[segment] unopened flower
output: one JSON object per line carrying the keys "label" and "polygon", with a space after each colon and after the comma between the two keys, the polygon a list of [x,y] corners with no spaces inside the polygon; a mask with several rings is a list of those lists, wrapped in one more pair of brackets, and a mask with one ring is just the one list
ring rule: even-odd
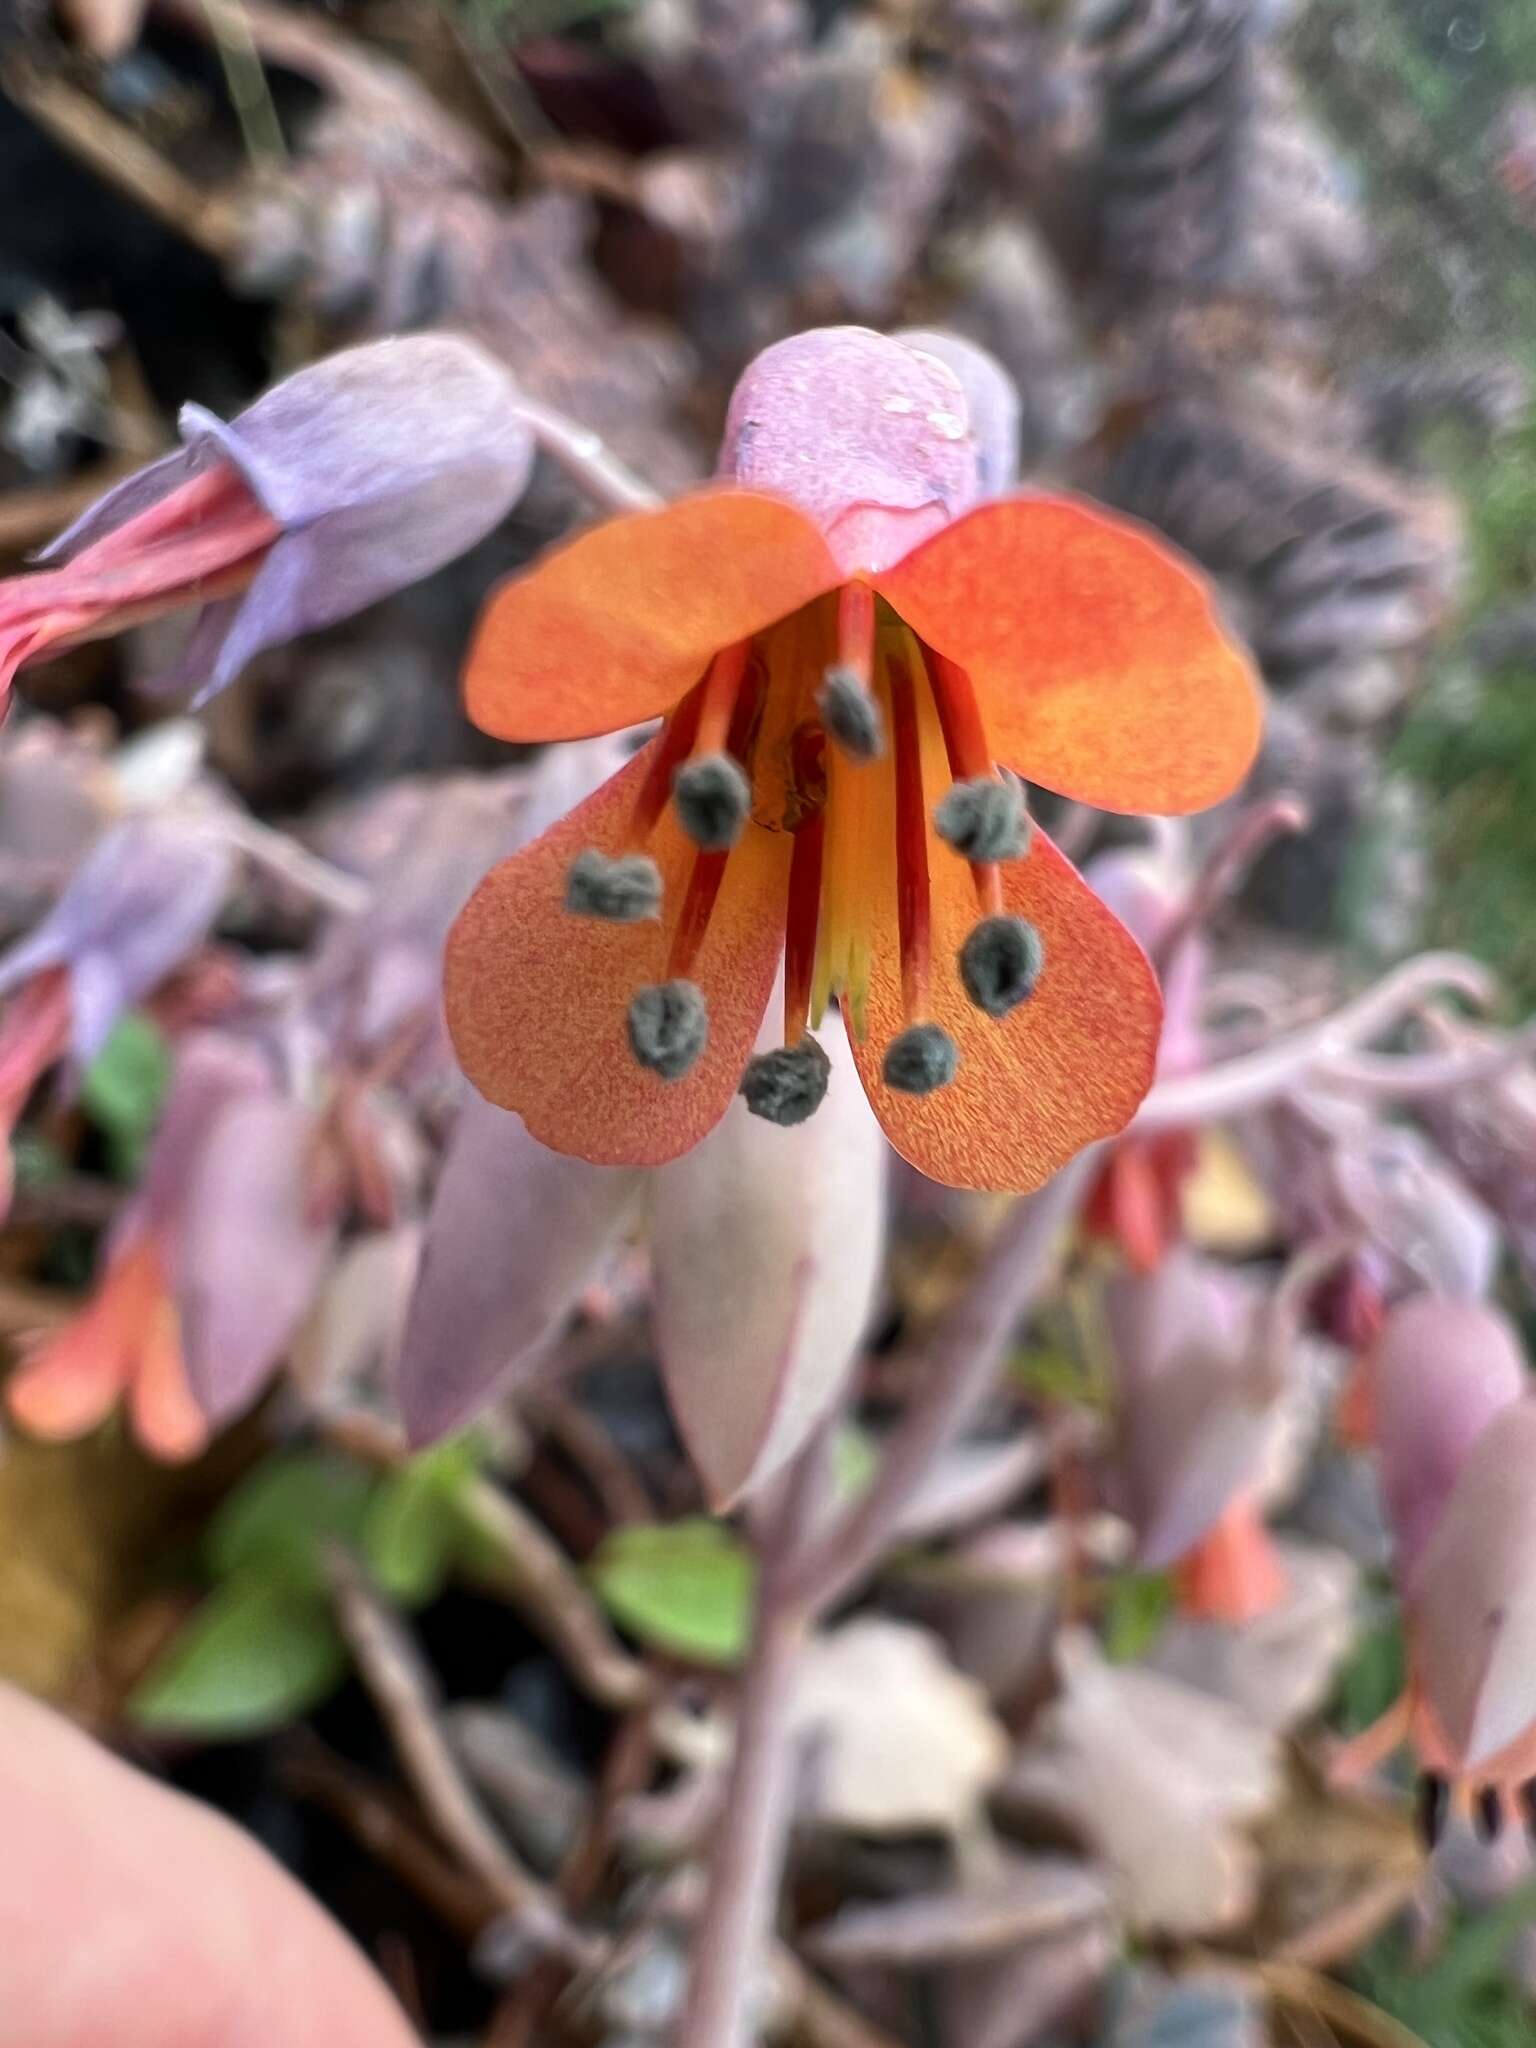
{"label": "unopened flower", "polygon": [[127,1399],[136,1437],[156,1456],[171,1460],[197,1455],[207,1441],[209,1423],[187,1379],[177,1287],[190,1174],[198,1151],[221,1112],[235,1100],[269,1085],[265,1062],[234,1042],[206,1035],[185,1042],[140,1187],[111,1232],[92,1294],[76,1315],[33,1348],[6,1384],[9,1413],[30,1433],[48,1439],[71,1439],[97,1426],[121,1398]]}
{"label": "unopened flower", "polygon": [[614,771],[624,757],[617,742],[604,740],[548,750],[536,760],[493,776],[462,774],[402,781],[369,795],[330,823],[322,844],[327,855],[370,885],[365,907],[333,916],[304,972],[304,1001],[335,1055],[364,1063],[390,1058],[402,1045],[415,1044],[410,1070],[429,1073],[452,1064],[441,1021],[442,953],[448,929],[487,865],[534,837]]}
{"label": "unopened flower", "polygon": [[[945,840],[942,807],[955,785],[985,785],[1018,814],[1009,768],[1107,809],[1195,810],[1233,788],[1258,738],[1258,700],[1248,665],[1217,624],[1206,587],[1149,536],[1075,500],[1025,495],[984,503],[962,384],[935,356],[859,329],[832,329],[776,345],[751,367],[734,393],[721,465],[729,483],[586,533],[501,589],[483,619],[467,672],[468,706],[477,724],[509,740],[568,739],[664,717],[661,735],[561,825],[489,876],[456,925],[446,963],[450,1029],[469,1078],[546,1144],[597,1163],[655,1164],[688,1150],[725,1114],[757,1040],[781,953],[787,959],[780,1045],[791,1053],[837,999],[871,1103],[896,1148],[933,1178],[959,1185],[1031,1188],[1089,1141],[1123,1127],[1150,1083],[1160,1013],[1156,986],[1139,948],[1038,830]],[[661,914],[620,922],[571,912],[572,870],[593,854],[654,862]],[[1006,1014],[999,972],[964,979],[960,958],[978,924],[1003,919],[1037,971],[1013,975]]]}
{"label": "unopened flower", "polygon": [[1423,1771],[1422,1812],[1431,1841],[1450,1812],[1469,1820],[1486,1836],[1527,1817],[1529,1784],[1536,1778],[1536,1400],[1528,1395],[1526,1366],[1514,1331],[1501,1315],[1480,1303],[1423,1296],[1393,1309],[1383,1329],[1376,1360],[1375,1410],[1384,1498],[1396,1541],[1395,1565],[1404,1614],[1408,1669],[1407,1690],[1383,1718],[1347,1747],[1337,1766],[1340,1776],[1359,1772],[1408,1739]]}
{"label": "unopened flower", "polygon": [[707,1491],[722,1505],[781,1469],[834,1398],[870,1315],[884,1246],[884,1142],[864,1099],[842,1034],[827,1033],[825,1102],[817,1116],[785,1126],[754,1116],[738,1101],[694,1151],[652,1172],[596,1166],[548,1150],[513,1116],[470,1098],[454,1133],[427,1226],[420,1278],[403,1344],[398,1379],[400,1405],[412,1440],[425,1442],[459,1425],[510,1381],[537,1368],[609,1250],[649,1198],[658,1350],[672,1408]]}
{"label": "unopened flower", "polygon": [[[1084,1208],[1083,1227],[1088,1235],[1115,1245],[1135,1272],[1151,1273],[1183,1235],[1183,1194],[1199,1158],[1198,1135],[1192,1130],[1130,1131],[1123,1133],[1108,1151]],[[1174,928],[1182,909],[1180,878],[1152,853],[1115,852],[1098,857],[1085,871],[1084,878],[1145,949],[1156,949]],[[1196,1072],[1204,1062],[1199,1021],[1207,967],[1207,947],[1197,931],[1177,945],[1162,979],[1164,1013],[1156,1067],[1157,1078],[1165,1080]]]}
{"label": "unopened flower", "polygon": [[1285,1574],[1262,1518],[1262,1498],[1285,1446],[1287,1411],[1264,1356],[1257,1296],[1238,1276],[1187,1252],[1174,1251],[1149,1275],[1129,1274],[1109,1286],[1107,1300],[1118,1370],[1118,1473],[1144,1568],[1176,1567],[1183,1610],[1211,1620],[1245,1622],[1273,1608],[1285,1593]]}
{"label": "unopened flower", "polygon": [[23,664],[184,607],[201,612],[173,681],[205,697],[226,685],[259,651],[333,623],[434,570],[475,544],[522,495],[535,454],[506,370],[468,341],[444,334],[386,340],[336,355],[295,372],[227,424],[196,405],[182,409],[183,448],[117,485],[46,551],[42,571],[0,583],[0,694]]}

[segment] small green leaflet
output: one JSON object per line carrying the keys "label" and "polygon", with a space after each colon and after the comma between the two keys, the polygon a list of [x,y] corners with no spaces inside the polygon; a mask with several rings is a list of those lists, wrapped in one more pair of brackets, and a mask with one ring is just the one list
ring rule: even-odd
{"label": "small green leaflet", "polygon": [[588,1568],[599,1596],[614,1618],[644,1644],[690,1662],[725,1667],[737,1665],[745,1655],[750,1633],[755,1573],[751,1555],[724,1524],[697,1517],[664,1526],[637,1525],[613,1531],[599,1547]]}
{"label": "small green leaflet", "polygon": [[453,1439],[414,1458],[380,1481],[369,1498],[361,1529],[361,1549],[365,1562],[382,1591],[406,1606],[420,1606],[435,1597],[465,1550],[465,1530],[458,1503],[463,1490],[476,1476],[482,1447],[473,1436]]}
{"label": "small green leaflet", "polygon": [[131,1715],[144,1728],[227,1740],[253,1736],[286,1724],[315,1706],[331,1691],[344,1673],[347,1658],[324,1597],[280,1576],[264,1577],[252,1572],[230,1580],[208,1596],[128,1703]]}
{"label": "small green leaflet", "polygon": [[313,1592],[324,1590],[322,1547],[331,1540],[357,1547],[362,1535],[368,1502],[378,1483],[365,1468],[328,1452],[304,1452],[265,1458],[228,1496],[209,1525],[205,1546],[206,1564],[214,1580],[228,1579],[249,1569],[263,1576],[285,1578]]}
{"label": "small green leaflet", "polygon": [[1104,1598],[1104,1647],[1111,1662],[1134,1663],[1151,1649],[1171,1613],[1174,1603],[1174,1585],[1168,1573],[1127,1571],[1116,1574],[1106,1583]]}
{"label": "small green leaflet", "polygon": [[111,1171],[117,1179],[131,1182],[139,1177],[147,1147],[158,1120],[171,1075],[171,1058],[164,1035],[144,1014],[132,1011],[120,1018],[99,1054],[85,1071],[80,1089],[83,1106],[104,1135]]}
{"label": "small green leaflet", "polygon": [[473,1435],[451,1440],[381,1476],[332,1452],[304,1451],[267,1457],[230,1493],[209,1525],[202,1555],[214,1585],[129,1703],[140,1725],[213,1739],[240,1739],[285,1725],[322,1701],[344,1674],[348,1659],[326,1593],[325,1548],[336,1542],[355,1552],[386,1595],[409,1607],[434,1598],[465,1549],[459,1494],[477,1475],[483,1446]]}

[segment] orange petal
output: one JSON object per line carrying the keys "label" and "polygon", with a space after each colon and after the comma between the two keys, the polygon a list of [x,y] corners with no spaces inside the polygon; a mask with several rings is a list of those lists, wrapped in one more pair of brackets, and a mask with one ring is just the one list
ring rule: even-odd
{"label": "orange petal", "polygon": [[[1002,865],[1003,908],[1035,924],[1044,945],[1044,968],[1034,994],[1000,1022],[980,1012],[966,998],[953,962],[979,914],[969,866],[935,837],[931,842],[933,981],[929,1016],[951,1034],[961,1054],[955,1081],[923,1098],[893,1092],[880,1079],[884,1049],[904,1026],[892,863],[871,858],[865,882],[874,925],[866,1039],[854,1049],[872,1106],[896,1149],[925,1175],[950,1185],[1024,1192],[1034,1189],[1087,1144],[1123,1129],[1152,1083],[1160,1031],[1161,1002],[1155,978],[1142,950],[1043,833],[1036,831],[1027,857]],[[886,777],[881,844],[890,844],[890,778]],[[931,791],[938,772],[925,737],[925,775]]]}
{"label": "orange petal", "polygon": [[619,926],[572,916],[563,907],[567,868],[582,849],[624,850],[636,793],[657,741],[541,838],[490,872],[450,933],[444,965],[448,1022],[461,1065],[482,1095],[521,1114],[532,1134],[554,1149],[602,1164],[653,1165],[686,1152],[717,1123],[732,1099],[771,993],[783,940],[791,836],[749,825],[729,857],[708,930],[690,972],[709,1002],[710,1042],[692,1070],[680,1081],[666,1082],[636,1064],[625,1030],[629,1003],[639,987],[668,979],[667,954],[696,850],[666,812],[647,844],[662,873],[665,905],[661,921]]}
{"label": "orange petal", "polygon": [[1251,1498],[1231,1501],[1224,1513],[1174,1569],[1181,1612],[1193,1618],[1239,1626],[1248,1624],[1277,1607],[1287,1595],[1287,1578],[1281,1557]]}
{"label": "orange petal", "polygon": [[1047,496],[1023,496],[985,504],[962,517],[875,580],[880,591],[918,636],[971,673],[995,757],[1029,779],[1097,807],[1120,812],[1181,813],[1201,809],[1232,793],[1253,761],[1260,736],[1262,701],[1250,661],[1222,629],[1206,582],[1150,533],[1079,501]]}
{"label": "orange petal", "polygon": [[184,1462],[200,1455],[210,1439],[210,1423],[192,1394],[186,1370],[176,1309],[168,1294],[162,1295],[150,1316],[128,1395],[135,1435],[152,1456],[169,1463]]}
{"label": "orange petal", "polygon": [[136,1334],[137,1303],[130,1259],[110,1265],[100,1286],[80,1311],[36,1347],[6,1382],[6,1403],[13,1418],[26,1432],[49,1441],[65,1441],[84,1435],[103,1421],[128,1383]]}
{"label": "orange petal", "polygon": [[714,654],[786,617],[843,579],[819,531],[804,514],[778,499],[736,490],[713,490],[686,497],[660,509],[617,518],[556,549],[494,592],[481,618],[465,672],[466,708],[477,726],[505,740],[538,741],[592,736],[643,721],[667,710],[695,683]]}

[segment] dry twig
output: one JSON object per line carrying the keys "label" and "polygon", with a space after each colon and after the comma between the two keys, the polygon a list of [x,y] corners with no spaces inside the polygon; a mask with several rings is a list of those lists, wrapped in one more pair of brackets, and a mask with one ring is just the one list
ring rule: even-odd
{"label": "dry twig", "polygon": [[338,1549],[328,1556],[327,1569],[338,1621],[362,1675],[388,1727],[398,1757],[424,1809],[441,1838],[482,1881],[520,1933],[545,1951],[577,1963],[592,1960],[592,1944],[568,1923],[553,1895],[523,1868],[507,1848],[467,1784],[435,1710],[431,1679],[404,1624],[374,1593],[356,1562]]}

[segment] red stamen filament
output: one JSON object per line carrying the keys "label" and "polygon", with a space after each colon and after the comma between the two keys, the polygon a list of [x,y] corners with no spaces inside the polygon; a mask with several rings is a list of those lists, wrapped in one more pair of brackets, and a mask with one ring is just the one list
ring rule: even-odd
{"label": "red stamen filament", "polygon": [[[924,652],[952,777],[957,781],[991,777],[996,773],[975,691],[966,670],[926,646]],[[998,863],[970,863],[979,907],[985,915],[997,915],[1003,908],[1001,878]]]}
{"label": "red stamen filament", "polygon": [[715,657],[702,685],[698,728],[694,751],[700,754],[713,754],[727,749],[728,737],[746,670],[750,641],[742,641],[724,650]]}
{"label": "red stamen filament", "polygon": [[[743,642],[717,656],[697,695],[699,706],[693,753],[727,751],[745,766],[756,712],[757,690],[744,687],[750,643]],[[667,978],[687,978],[704,940],[730,856],[730,849],[697,852],[669,951]]]}
{"label": "red stamen filament", "polygon": [[867,584],[851,582],[842,586],[838,598],[838,636],[839,664],[854,673],[867,691],[870,687],[875,635],[875,594]]}
{"label": "red stamen filament", "polygon": [[927,1012],[931,982],[931,902],[928,863],[928,824],[924,794],[915,678],[905,658],[892,654],[887,664],[891,704],[895,787],[895,824],[898,924],[904,1010],[908,1024],[923,1020]]}
{"label": "red stamen filament", "polygon": [[674,774],[679,764],[693,752],[698,734],[703,686],[690,693],[667,720],[656,744],[656,750],[636,798],[628,843],[631,850],[641,850],[669,802]]}
{"label": "red stamen filament", "polygon": [[784,1009],[784,1042],[793,1049],[809,1023],[817,953],[826,833],[826,740],[819,727],[807,726],[799,729],[792,740],[796,786],[814,795],[814,802],[795,830],[787,895]]}

